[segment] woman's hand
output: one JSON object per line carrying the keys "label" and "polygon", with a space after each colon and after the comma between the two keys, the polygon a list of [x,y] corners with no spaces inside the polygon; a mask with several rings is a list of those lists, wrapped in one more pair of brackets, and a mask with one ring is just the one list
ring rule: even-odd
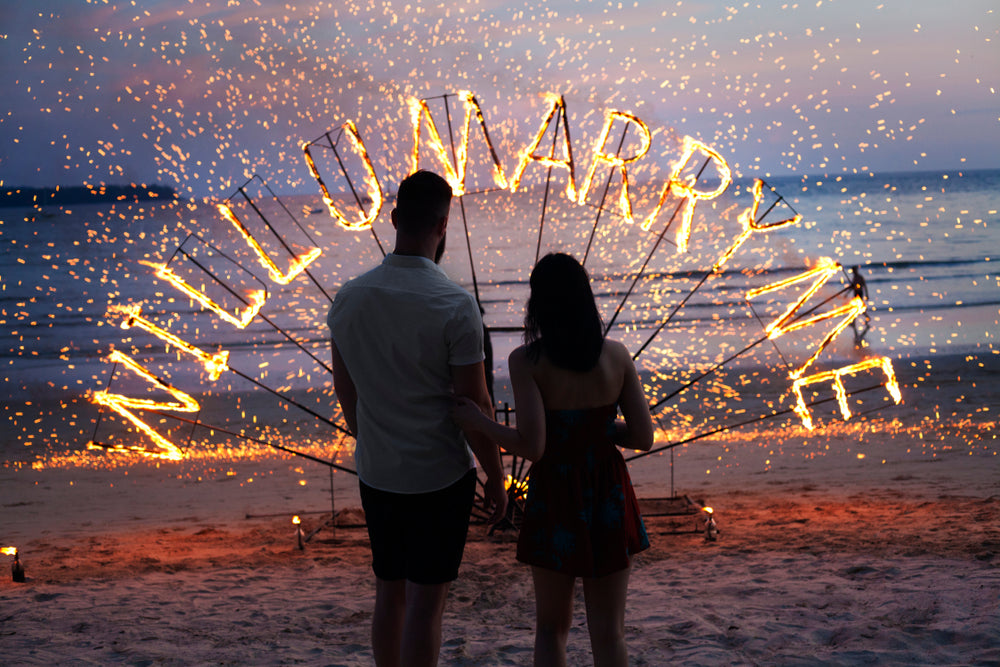
{"label": "woman's hand", "polygon": [[463,431],[470,432],[477,432],[482,431],[482,424],[487,418],[476,403],[467,397],[454,396],[451,414],[453,419]]}

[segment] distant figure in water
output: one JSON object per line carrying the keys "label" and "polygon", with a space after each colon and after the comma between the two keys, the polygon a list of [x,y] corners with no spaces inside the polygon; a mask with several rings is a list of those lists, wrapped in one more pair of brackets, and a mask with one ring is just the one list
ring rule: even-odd
{"label": "distant figure in water", "polygon": [[[550,254],[541,259],[531,273],[525,319],[525,343],[510,354],[508,364],[516,408],[516,429],[495,423],[471,399],[458,398],[452,415],[469,436],[483,435],[506,450],[535,462],[530,469],[526,507],[517,545],[517,559],[531,566],[536,605],[535,665],[565,666],[567,638],[572,626],[575,579],[582,579],[588,627],[595,666],[625,666],[627,662],[624,627],[626,597],[632,556],[650,546],[624,459],[618,447],[648,451],[653,444],[653,428],[648,404],[629,351],[620,343],[606,339],[587,274],[579,262],[567,254]],[[616,419],[620,408],[624,421]]]}
{"label": "distant figure in water", "polygon": [[863,313],[852,321],[852,326],[854,333],[854,341],[855,347],[862,347],[866,345],[865,337],[870,327],[870,317],[868,313],[868,301],[869,295],[867,285],[864,279],[860,273],[859,265],[852,266],[851,287],[854,296],[862,299],[865,304],[865,309]]}

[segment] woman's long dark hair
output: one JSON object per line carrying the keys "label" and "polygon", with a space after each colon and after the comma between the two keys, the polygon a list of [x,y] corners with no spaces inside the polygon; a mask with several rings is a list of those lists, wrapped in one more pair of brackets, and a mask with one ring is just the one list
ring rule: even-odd
{"label": "woman's long dark hair", "polygon": [[588,275],[582,265],[569,254],[555,253],[544,256],[535,266],[530,277],[530,294],[526,308],[524,337],[529,357],[536,362],[542,352],[558,367],[576,371],[588,371],[596,365],[602,350],[604,339],[604,328],[596,306]]}

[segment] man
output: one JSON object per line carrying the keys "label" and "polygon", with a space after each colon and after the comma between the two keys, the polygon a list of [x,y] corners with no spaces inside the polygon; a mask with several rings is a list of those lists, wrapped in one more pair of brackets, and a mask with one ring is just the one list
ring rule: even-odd
{"label": "man", "polygon": [[[866,345],[865,337],[870,327],[870,317],[868,313],[868,300],[869,296],[868,289],[865,279],[862,276],[858,265],[852,266],[851,285],[851,289],[854,297],[862,299],[866,306],[865,310],[860,317],[856,317],[851,323],[854,334],[854,339],[855,347],[859,348]],[[863,320],[859,325],[859,319]]]}
{"label": "man", "polygon": [[356,439],[356,465],[372,550],[376,592],[372,631],[373,653],[378,667],[436,665],[440,649],[442,616],[450,582],[456,579],[467,535],[476,482],[472,451],[487,475],[486,500],[493,506],[492,523],[503,517],[507,503],[498,448],[484,438],[467,441],[449,415],[454,395],[469,397],[491,416],[492,406],[485,381],[483,325],[475,298],[448,278],[436,263],[443,253],[452,191],[446,180],[433,173],[421,170],[401,181],[391,219],[396,232],[395,247],[380,266],[343,285],[329,312],[334,381],[341,410]]}

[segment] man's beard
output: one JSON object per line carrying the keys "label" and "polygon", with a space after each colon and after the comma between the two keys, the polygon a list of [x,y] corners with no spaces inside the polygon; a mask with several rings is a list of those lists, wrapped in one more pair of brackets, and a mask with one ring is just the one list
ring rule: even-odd
{"label": "man's beard", "polygon": [[446,233],[440,241],[436,249],[434,258],[434,262],[439,263],[445,251],[446,241]]}

